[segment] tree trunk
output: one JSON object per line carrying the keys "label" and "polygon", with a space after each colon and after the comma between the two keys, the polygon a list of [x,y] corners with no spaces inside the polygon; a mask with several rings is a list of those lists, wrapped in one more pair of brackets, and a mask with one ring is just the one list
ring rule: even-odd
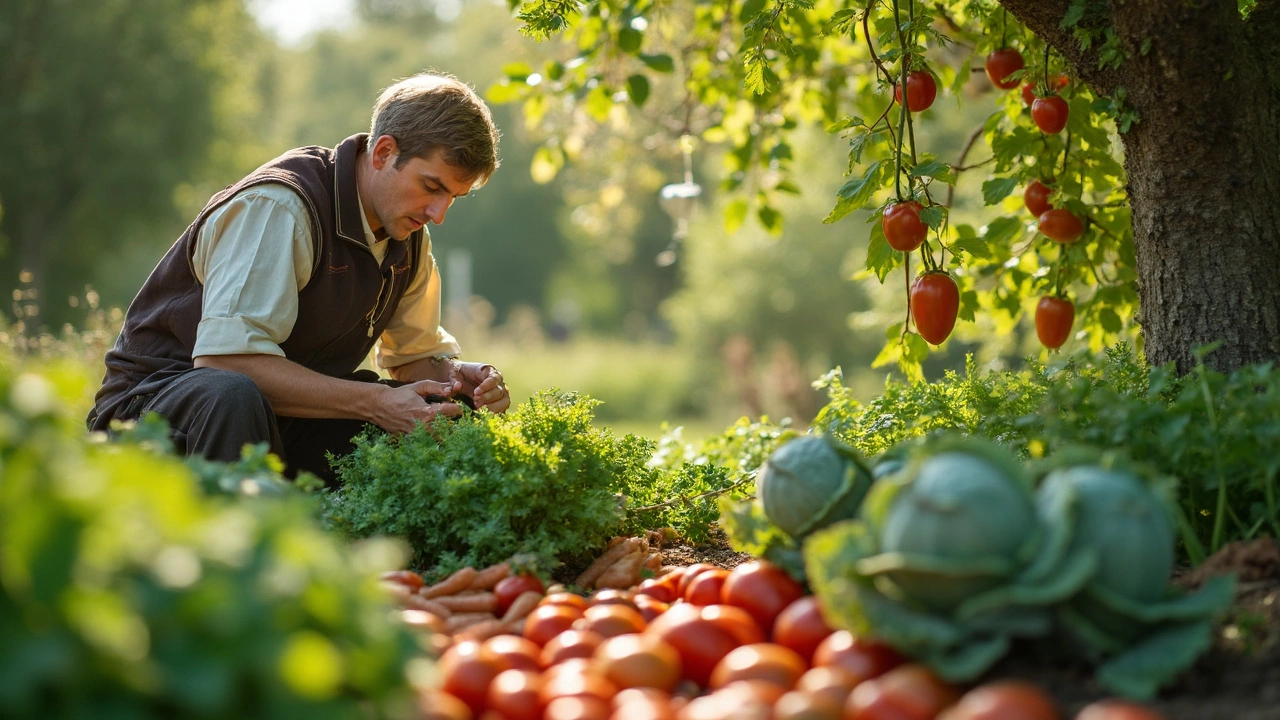
{"label": "tree trunk", "polygon": [[1196,347],[1220,343],[1205,363],[1224,372],[1246,364],[1280,360],[1280,180],[1280,69],[1273,65],[1280,33],[1276,0],[1263,0],[1248,22],[1242,20],[1235,1],[1168,2],[1164,0],[1113,0],[1109,8],[1092,2],[1089,22],[1113,25],[1127,56],[1119,69],[1098,70],[1096,56],[1081,51],[1074,37],[1057,27],[1068,3],[1055,0],[1004,0],[1007,8],[1072,62],[1078,75],[1103,95],[1124,87],[1126,106],[1139,112],[1140,120],[1122,137],[1132,214],[1145,354],[1151,365],[1173,362],[1181,374],[1197,365]]}

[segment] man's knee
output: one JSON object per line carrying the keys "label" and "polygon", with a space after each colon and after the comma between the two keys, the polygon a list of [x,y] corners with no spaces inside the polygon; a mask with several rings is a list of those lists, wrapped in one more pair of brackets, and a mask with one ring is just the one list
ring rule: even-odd
{"label": "man's knee", "polygon": [[269,410],[269,405],[260,389],[250,377],[241,373],[213,368],[199,368],[191,372],[201,374],[198,380],[205,388],[203,402],[209,410],[248,411]]}

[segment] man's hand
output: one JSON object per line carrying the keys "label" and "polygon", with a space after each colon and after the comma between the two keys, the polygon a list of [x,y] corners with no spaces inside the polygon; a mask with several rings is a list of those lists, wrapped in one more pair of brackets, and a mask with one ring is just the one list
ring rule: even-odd
{"label": "man's hand", "polygon": [[502,413],[510,407],[511,399],[500,372],[490,364],[456,362],[453,366],[452,377],[461,387],[461,392],[470,395],[474,400],[477,410],[483,408],[495,413]]}
{"label": "man's hand", "polygon": [[423,380],[395,388],[390,388],[380,394],[373,422],[387,431],[395,433],[407,433],[413,430],[417,421],[429,425],[438,414],[456,418],[462,414],[462,409],[458,404],[450,402],[430,403],[424,401],[427,396],[432,395],[448,397],[463,390],[458,382],[441,382]]}

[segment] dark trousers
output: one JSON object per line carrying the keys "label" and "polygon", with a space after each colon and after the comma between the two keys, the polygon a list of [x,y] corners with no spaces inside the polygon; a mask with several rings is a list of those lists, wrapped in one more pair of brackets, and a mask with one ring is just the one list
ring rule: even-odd
{"label": "dark trousers", "polygon": [[[142,406],[141,415],[154,411],[168,420],[176,449],[179,453],[230,462],[239,460],[244,444],[266,443],[286,464],[286,474],[291,478],[301,471],[314,473],[333,489],[338,483],[326,457],[327,452],[339,457],[353,450],[352,440],[366,425],[365,421],[342,419],[314,419],[277,416],[255,383],[245,374],[211,368],[198,368],[181,374]],[[381,382],[375,372],[362,370],[344,379],[370,382]]]}

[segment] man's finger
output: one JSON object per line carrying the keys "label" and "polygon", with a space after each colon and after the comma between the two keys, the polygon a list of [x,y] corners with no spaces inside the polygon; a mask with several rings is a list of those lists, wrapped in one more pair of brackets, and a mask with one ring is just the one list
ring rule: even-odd
{"label": "man's finger", "polygon": [[441,382],[430,380],[421,380],[408,386],[415,392],[421,396],[436,395],[449,396],[459,389],[458,383],[452,382]]}
{"label": "man's finger", "polygon": [[437,415],[443,415],[447,417],[458,417],[462,415],[463,411],[460,405],[450,402],[443,402],[434,404],[429,407],[435,407]]}

